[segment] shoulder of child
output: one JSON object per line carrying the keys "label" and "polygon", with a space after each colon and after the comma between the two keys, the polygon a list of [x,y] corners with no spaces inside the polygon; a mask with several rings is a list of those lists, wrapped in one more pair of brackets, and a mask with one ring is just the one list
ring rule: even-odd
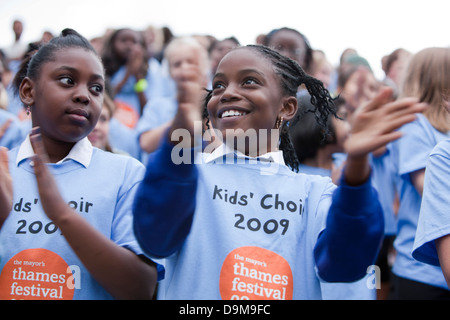
{"label": "shoulder of child", "polygon": [[142,168],[146,169],[142,162],[131,156],[127,154],[123,153],[116,153],[107,151],[93,147],[93,157],[94,161],[98,161],[102,162],[107,166],[112,168],[116,168],[118,166],[128,166]]}

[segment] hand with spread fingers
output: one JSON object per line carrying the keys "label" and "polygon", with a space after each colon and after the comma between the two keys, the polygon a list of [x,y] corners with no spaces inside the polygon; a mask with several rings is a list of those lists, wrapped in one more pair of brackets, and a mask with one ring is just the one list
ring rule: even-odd
{"label": "hand with spread fingers", "polygon": [[[394,101],[392,97],[392,89],[387,87],[382,89],[376,97],[357,109],[353,115],[351,132],[344,145],[347,156],[347,163],[366,163],[365,168],[365,180],[370,172],[370,168],[368,164],[365,160],[369,153],[374,151],[390,142],[395,140],[401,137],[401,132],[397,131],[401,126],[414,120],[415,114],[423,111],[426,107],[426,103],[419,103],[417,99],[413,98],[407,98],[399,99]],[[354,175],[346,170],[346,178],[348,182],[358,184],[362,178],[360,171]],[[350,168],[347,165],[346,169]]]}

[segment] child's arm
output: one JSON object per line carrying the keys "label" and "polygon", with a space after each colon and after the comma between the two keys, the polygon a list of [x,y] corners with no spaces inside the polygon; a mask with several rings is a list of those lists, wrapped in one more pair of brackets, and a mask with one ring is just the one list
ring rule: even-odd
{"label": "child's arm", "polygon": [[440,266],[447,283],[450,287],[450,215],[449,217],[450,199],[448,196],[448,191],[450,172],[450,142],[444,140],[437,145],[432,151],[427,159],[425,176],[420,211],[412,254],[413,258],[418,261],[435,266]]}
{"label": "child's arm", "polygon": [[195,207],[197,180],[197,170],[194,164],[183,164],[175,165],[171,158],[173,145],[165,134],[159,149],[149,156],[145,178],[138,188],[135,198],[133,210],[135,235],[142,249],[148,254],[155,257],[166,257],[180,249],[190,230]]}
{"label": "child's arm", "polygon": [[6,148],[0,147],[0,229],[11,211],[13,199],[13,192],[12,179],[9,173],[9,169],[8,156]]}
{"label": "child's arm", "polygon": [[40,196],[43,208],[47,215],[61,230],[69,244],[93,277],[116,299],[152,299],[155,288],[157,276],[156,267],[145,262],[130,250],[119,246],[101,233],[68,206],[61,196],[56,183],[46,165],[47,156],[39,134],[32,133],[31,141],[36,154],[34,158],[34,168]]}
{"label": "child's arm", "polygon": [[450,234],[448,234],[444,236],[435,240],[436,247],[439,259],[440,265],[442,269],[445,278],[448,286],[450,287]]}
{"label": "child's arm", "polygon": [[367,272],[367,268],[375,262],[384,232],[384,222],[382,209],[375,190],[372,186],[370,180],[360,186],[350,186],[342,179],[332,198],[332,203],[327,218],[325,230],[320,235],[314,249],[314,255],[319,276],[324,280],[330,282],[351,282],[362,278]]}
{"label": "child's arm", "polygon": [[[163,136],[162,143],[157,150],[149,156],[145,178],[139,187],[136,195],[133,209],[135,234],[142,248],[149,254],[156,257],[166,257],[180,249],[190,230],[195,207],[197,180],[197,170],[193,163],[174,164],[171,157],[174,146],[185,148],[186,152],[193,152],[194,132],[194,121],[201,121],[201,114],[199,109],[204,92],[199,84],[200,74],[196,68],[187,71],[185,75],[186,81],[178,84],[178,110],[170,128]],[[172,133],[180,129],[187,141],[171,141]]]}
{"label": "child's arm", "polygon": [[415,114],[424,110],[425,105],[418,103],[416,99],[404,99],[392,102],[391,99],[392,89],[384,89],[376,98],[356,111],[353,121],[352,131],[345,145],[348,157],[340,184],[334,195],[327,219],[327,227],[319,237],[314,253],[319,274],[325,281],[354,281],[363,277],[367,271],[367,267],[373,264],[376,258],[384,231],[384,224],[382,211],[376,192],[371,186],[370,177],[371,169],[368,159],[368,154],[391,141],[399,138],[401,134],[397,129],[403,125],[414,120]]}
{"label": "child's arm", "polygon": [[[145,73],[142,67],[145,62],[144,51],[140,44],[135,44],[132,48],[131,52],[126,64],[126,71],[124,76],[120,82],[113,88],[114,95],[120,92],[123,88],[123,87],[131,76],[135,77],[136,83],[140,80],[145,80]],[[140,114],[142,114],[143,110],[147,101],[145,91],[140,90],[136,92],[140,106]]]}
{"label": "child's arm", "polygon": [[143,151],[150,153],[154,152],[158,147],[162,139],[163,135],[165,135],[172,124],[172,120],[160,126],[153,128],[142,133],[139,138],[139,144]]}

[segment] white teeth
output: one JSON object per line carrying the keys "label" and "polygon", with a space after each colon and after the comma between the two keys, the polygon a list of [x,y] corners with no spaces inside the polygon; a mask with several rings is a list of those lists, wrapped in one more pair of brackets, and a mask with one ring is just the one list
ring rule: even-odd
{"label": "white teeth", "polygon": [[247,112],[240,111],[234,110],[227,110],[222,113],[221,118],[237,116],[242,116],[247,114]]}

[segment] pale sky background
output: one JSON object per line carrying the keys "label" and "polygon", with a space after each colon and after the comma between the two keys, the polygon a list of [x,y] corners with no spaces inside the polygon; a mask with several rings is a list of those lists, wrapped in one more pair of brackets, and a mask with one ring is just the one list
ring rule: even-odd
{"label": "pale sky background", "polygon": [[38,40],[46,29],[57,35],[64,27],[73,28],[89,39],[103,34],[107,28],[129,27],[143,29],[150,25],[158,27],[167,26],[171,28],[175,35],[209,34],[219,38],[234,36],[244,45],[254,43],[257,35],[284,26],[296,29],[306,35],[313,48],[323,50],[331,62],[336,66],[343,49],[350,47],[355,48],[359,54],[367,59],[379,78],[383,77],[380,60],[383,56],[400,47],[415,52],[429,46],[450,46],[449,25],[450,4],[449,0],[316,0],[228,0],[224,1],[206,0],[79,0],[75,1],[59,0],[0,0],[0,49],[13,42],[12,22],[17,17],[24,22],[23,39],[28,42]]}

